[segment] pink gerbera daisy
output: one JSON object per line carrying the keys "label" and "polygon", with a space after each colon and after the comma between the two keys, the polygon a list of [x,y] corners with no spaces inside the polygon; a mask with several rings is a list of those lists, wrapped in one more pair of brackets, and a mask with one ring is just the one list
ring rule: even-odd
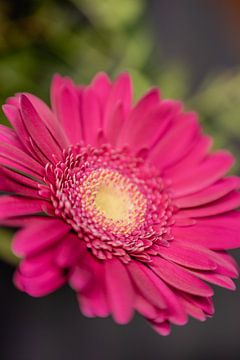
{"label": "pink gerbera daisy", "polygon": [[112,84],[105,74],[100,73],[89,86],[77,86],[68,78],[54,77],[51,90],[51,109],[37,97],[27,93],[18,94],[8,100],[2,109],[14,128],[0,127],[0,138],[1,190],[5,193],[0,199],[0,224],[20,228],[13,238],[13,251],[22,258],[13,280],[17,287],[33,296],[44,296],[68,282],[76,292],[82,312],[88,317],[112,315],[116,322],[122,324],[129,322],[135,310],[144,316],[158,333],[166,335],[170,332],[170,323],[181,325],[186,324],[188,315],[203,321],[214,313],[212,301],[213,289],[205,281],[231,289],[236,289],[232,279],[238,277],[238,268],[232,257],[225,250],[240,246],[240,217],[236,209],[240,205],[239,178],[225,175],[234,163],[233,156],[225,151],[209,152],[212,143],[211,139],[203,134],[195,113],[184,113],[181,103],[171,100],[162,100],[157,89],[151,90],[133,106],[131,80],[127,74],[122,74]]}

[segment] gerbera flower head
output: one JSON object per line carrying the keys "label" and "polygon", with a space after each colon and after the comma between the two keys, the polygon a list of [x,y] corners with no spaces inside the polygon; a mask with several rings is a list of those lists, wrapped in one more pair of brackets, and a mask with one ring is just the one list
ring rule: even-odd
{"label": "gerbera flower head", "polygon": [[135,104],[132,103],[132,88],[129,74],[122,74],[112,83],[105,73],[97,75],[89,86],[77,86],[70,79],[55,75],[51,89],[51,108],[31,94],[23,93],[8,99],[3,109],[13,128],[0,126],[0,138],[1,190],[5,193],[0,198],[0,223],[17,228],[13,241],[13,251],[22,258],[13,280],[18,288],[33,296],[43,296],[68,283],[76,292],[82,312],[88,317],[112,315],[116,322],[122,324],[129,322],[135,310],[144,316],[159,334],[168,335],[171,323],[185,325],[189,315],[202,321],[214,313],[212,301],[213,290],[206,282],[232,289],[236,289],[232,279],[238,277],[238,267],[226,250],[240,246],[240,216],[236,209],[240,205],[239,178],[225,175],[234,163],[233,156],[225,151],[210,152],[212,140],[203,134],[195,112],[184,112],[181,102],[162,100],[157,89],[152,89]]}

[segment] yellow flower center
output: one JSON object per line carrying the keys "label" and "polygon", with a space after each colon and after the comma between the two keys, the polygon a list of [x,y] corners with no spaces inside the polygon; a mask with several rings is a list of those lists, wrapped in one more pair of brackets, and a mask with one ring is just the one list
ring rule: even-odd
{"label": "yellow flower center", "polygon": [[137,185],[133,184],[132,181],[115,170],[107,169],[99,169],[91,172],[85,180],[83,185],[84,191],[82,195],[82,200],[86,209],[92,216],[93,221],[102,224],[102,227],[110,227],[113,232],[121,232],[126,233],[132,231],[140,224],[144,222],[147,202],[144,195],[138,189]]}

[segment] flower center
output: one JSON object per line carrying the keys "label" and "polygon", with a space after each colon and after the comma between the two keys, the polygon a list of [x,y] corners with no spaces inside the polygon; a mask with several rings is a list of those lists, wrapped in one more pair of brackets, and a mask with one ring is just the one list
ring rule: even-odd
{"label": "flower center", "polygon": [[138,186],[133,183],[128,177],[124,176],[117,171],[109,169],[98,169],[91,172],[87,178],[83,183],[82,188],[82,203],[88,213],[94,222],[106,227],[111,231],[116,233],[128,233],[138,226],[144,221],[146,210],[146,200],[144,195],[139,191]]}
{"label": "flower center", "polygon": [[146,262],[151,260],[151,255],[159,252],[161,246],[166,246],[172,239],[171,228],[174,221],[172,216],[174,211],[168,191],[165,184],[156,168],[145,162],[142,158],[133,156],[127,148],[121,149],[115,149],[108,145],[103,145],[98,148],[88,146],[76,145],[64,150],[62,158],[58,163],[46,165],[46,175],[44,179],[55,211],[55,215],[60,217],[70,225],[76,234],[86,245],[98,259],[105,260],[116,256],[126,263],[133,257]]}

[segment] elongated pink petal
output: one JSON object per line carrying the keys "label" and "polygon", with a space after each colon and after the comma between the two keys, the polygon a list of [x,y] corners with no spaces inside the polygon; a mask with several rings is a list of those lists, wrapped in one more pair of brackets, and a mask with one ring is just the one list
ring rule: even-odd
{"label": "elongated pink petal", "polygon": [[145,116],[151,112],[153,108],[157,105],[159,105],[159,91],[156,89],[151,89],[146,95],[141,98],[131,112],[129,117],[126,122],[118,140],[118,144],[119,146],[123,146],[127,144],[128,140],[128,136],[134,131],[134,128],[139,121]]}
{"label": "elongated pink petal", "polygon": [[55,139],[46,126],[38,114],[29,100],[26,95],[21,95],[21,112],[24,123],[32,140],[38,147],[40,152],[41,152],[45,155],[47,159],[51,161],[53,154],[60,157],[61,155],[61,150]]}
{"label": "elongated pink petal", "polygon": [[189,227],[175,227],[173,230],[173,234],[176,239],[186,242],[200,245],[207,248],[212,249],[220,249],[218,250],[236,248],[240,246],[240,232],[228,226],[225,226],[219,222],[219,226],[215,226],[210,223],[206,223],[202,224],[199,222],[194,226],[194,230]]}
{"label": "elongated pink petal", "polygon": [[216,285],[226,288],[230,290],[235,290],[236,288],[236,286],[232,280],[228,277],[224,275],[213,273],[209,273],[196,271],[192,271],[192,274],[203,280],[213,284]]}
{"label": "elongated pink petal", "polygon": [[57,105],[56,113],[59,120],[66,134],[68,139],[71,144],[77,144],[83,140],[83,133],[82,126],[81,122],[80,105],[79,97],[77,91],[72,84],[63,84],[60,88],[55,96],[58,98],[55,101],[55,105]]}
{"label": "elongated pink petal", "polygon": [[181,213],[182,216],[186,216],[187,217],[189,216],[193,218],[210,216],[219,214],[227,212],[240,206],[240,193],[236,192],[237,191],[233,191],[227,195],[226,196],[211,203],[205,206],[200,207],[187,210],[183,210]]}
{"label": "elongated pink petal", "polygon": [[177,178],[172,179],[172,183],[171,188],[174,196],[181,196],[194,193],[203,189],[212,184],[221,178],[230,168],[234,164],[234,159],[232,155],[224,151],[219,151],[209,157],[199,165],[195,167],[194,166],[186,172],[181,172],[181,175]]}
{"label": "elongated pink petal", "polygon": [[30,295],[34,297],[39,297],[44,296],[54,291],[61,286],[66,282],[66,278],[60,274],[58,269],[54,268],[49,268],[40,275],[32,278],[26,278],[18,271],[15,273],[14,280],[15,285],[22,290],[26,292]]}
{"label": "elongated pink petal", "polygon": [[109,94],[108,101],[107,101],[105,110],[103,127],[104,131],[108,126],[108,122],[111,118],[113,113],[114,113],[116,104],[120,102],[123,104],[123,110],[126,117],[129,113],[131,107],[132,99],[132,87],[131,80],[128,74],[124,73],[119,75],[113,84],[112,88]]}
{"label": "elongated pink petal", "polygon": [[158,287],[154,284],[149,275],[147,267],[143,266],[141,266],[141,263],[133,262],[133,261],[128,264],[127,270],[128,268],[129,273],[140,293],[154,305],[159,308],[166,308],[166,303],[163,295],[160,291]]}
{"label": "elongated pink petal", "polygon": [[82,94],[82,101],[81,106],[82,110],[83,128],[85,143],[91,145],[96,146],[97,142],[97,134],[99,129],[100,131],[101,127],[101,110],[99,101],[96,95],[91,87],[89,87],[84,90]]}
{"label": "elongated pink petal", "polygon": [[197,165],[198,164],[205,158],[209,151],[212,146],[213,141],[211,137],[202,135],[197,137],[194,145],[185,157],[181,159],[182,160],[176,163],[164,170],[164,176],[167,178],[177,178],[182,175],[183,172],[187,169],[192,169],[192,167]]}
{"label": "elongated pink petal", "polygon": [[189,274],[186,270],[179,266],[175,264],[170,263],[170,262],[160,258],[161,257],[155,257],[151,263],[151,267],[156,274],[166,282],[172,286],[176,288],[186,292],[194,295],[205,296],[213,296],[213,290],[208,286],[204,283],[200,281],[193,276]]}
{"label": "elongated pink petal", "polygon": [[169,335],[171,331],[169,322],[168,321],[164,321],[166,322],[158,323],[150,322],[154,330],[158,333],[163,336],[165,336]]}
{"label": "elongated pink petal", "polygon": [[169,248],[161,247],[160,255],[166,259],[174,262],[185,267],[202,270],[212,270],[216,269],[217,265],[212,259],[208,257],[206,253],[199,248],[196,247],[194,248],[181,243],[182,244],[177,244],[174,241]]}
{"label": "elongated pink petal", "polygon": [[[82,287],[78,296],[79,304],[82,310],[85,315],[91,317],[96,316],[105,317],[109,315],[110,311],[110,307],[108,301],[104,273],[105,269],[102,263],[95,260],[91,254],[87,253],[85,248],[84,260],[85,264],[82,269],[86,268],[85,269],[86,273],[81,281],[85,280],[85,284],[82,282]],[[91,279],[89,282],[87,278],[88,274],[88,269],[90,272]],[[82,270],[79,274],[80,277],[82,277]],[[79,283],[76,285],[80,285]]]}
{"label": "elongated pink petal", "polygon": [[55,115],[50,109],[42,100],[35,96],[31,94],[27,93],[22,94],[26,95],[29,100],[32,104],[36,111],[39,115],[41,119],[42,120],[57,143],[62,149],[66,148],[69,144],[69,143],[62,128],[59,124]]}
{"label": "elongated pink petal", "polygon": [[157,168],[162,169],[173,164],[187,154],[188,151],[196,136],[199,132],[199,125],[197,121],[196,114],[190,114],[183,114],[179,115],[176,122],[164,137],[154,148],[149,155],[149,159]]}
{"label": "elongated pink petal", "polygon": [[[132,130],[127,132],[125,136],[125,142],[133,148],[136,153],[142,149],[151,148],[154,144],[164,133],[169,126],[176,112],[176,107],[171,105],[173,104],[168,101],[163,101],[156,107],[154,107],[147,112],[143,112],[139,118],[135,120],[134,126]],[[134,120],[129,119],[129,123],[130,122]]]}
{"label": "elongated pink petal", "polygon": [[4,195],[0,197],[0,219],[6,219],[10,217],[20,216],[32,214],[42,212],[42,209],[46,202],[41,200],[27,198],[21,197],[17,197]]}
{"label": "elongated pink petal", "polygon": [[106,104],[107,104],[110,93],[112,86],[112,85],[106,73],[100,72],[102,73],[97,74],[96,76],[91,83],[91,87],[94,91],[98,97],[100,103],[101,111],[101,126],[103,126],[103,122],[105,114]]}
{"label": "elongated pink petal", "polygon": [[19,149],[11,145],[4,143],[0,142],[0,164],[5,165],[24,172],[28,174],[32,175],[38,178],[44,173],[44,168],[36,161],[27,154]]}
{"label": "elongated pink petal", "polygon": [[181,208],[192,207],[198,206],[209,203],[218,199],[222,197],[230,192],[235,189],[239,187],[240,183],[240,181],[238,177],[227,177],[227,178],[220,180],[216,183],[201,191],[190,195],[179,198],[174,201],[175,205]]}
{"label": "elongated pink petal", "polygon": [[25,228],[17,232],[17,234],[15,235],[12,247],[14,252],[18,255],[29,255],[41,250],[57,242],[70,231],[70,226],[62,221],[57,219],[42,218],[34,222]]}
{"label": "elongated pink petal", "polygon": [[106,139],[107,139],[110,144],[115,145],[120,134],[125,121],[124,108],[122,102],[118,102],[115,108],[112,112],[111,118],[109,118],[109,120],[106,125],[105,132]]}
{"label": "elongated pink petal", "polygon": [[131,283],[130,278],[126,270],[124,265],[117,259],[113,259],[106,262],[105,266],[106,276],[107,292],[107,296],[109,300],[110,307],[115,321],[121,324],[124,324],[129,322],[133,315],[134,305],[134,291]]}

